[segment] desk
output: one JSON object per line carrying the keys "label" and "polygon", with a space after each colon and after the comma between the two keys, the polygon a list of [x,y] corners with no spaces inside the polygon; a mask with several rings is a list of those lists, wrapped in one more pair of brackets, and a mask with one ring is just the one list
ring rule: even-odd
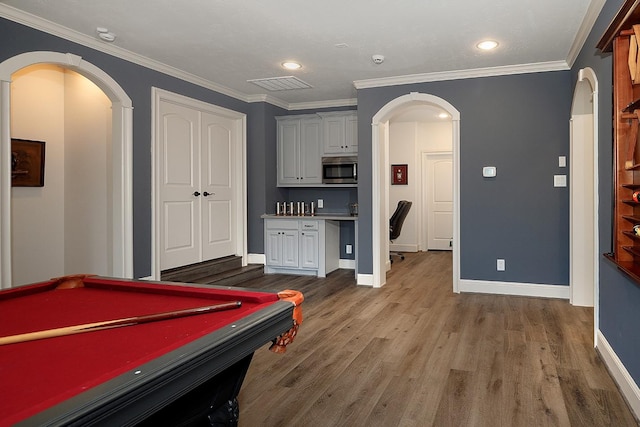
{"label": "desk", "polygon": [[[357,216],[334,214],[295,216],[263,214],[264,228],[265,273],[273,273],[307,275],[315,275],[320,278],[340,267],[340,221],[349,221],[355,224],[355,238],[357,242],[358,228]],[[354,241],[355,267],[355,273],[357,278],[357,246]]]}
{"label": "desk", "polygon": [[0,404],[0,425],[132,425],[147,419],[149,425],[175,425],[189,414],[207,412],[207,407],[237,412],[237,407],[225,407],[225,402],[235,400],[255,350],[292,328],[294,308],[293,302],[280,300],[277,293],[235,288],[120,280],[91,276],[83,279],[84,287],[73,289],[56,289],[57,281],[50,281],[0,292],[0,337],[46,329],[217,304],[232,301],[242,301],[242,308],[99,331],[0,346],[0,372],[3,394]]}

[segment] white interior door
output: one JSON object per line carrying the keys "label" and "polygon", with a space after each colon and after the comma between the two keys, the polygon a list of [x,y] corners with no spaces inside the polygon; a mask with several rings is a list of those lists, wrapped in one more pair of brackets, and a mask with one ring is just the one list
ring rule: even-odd
{"label": "white interior door", "polygon": [[201,146],[202,160],[201,164],[202,170],[202,242],[203,260],[213,259],[235,254],[235,234],[237,218],[234,186],[235,176],[232,172],[232,165],[236,164],[235,156],[236,146],[239,142],[234,120],[208,113],[202,113],[202,142]]}
{"label": "white interior door", "polygon": [[160,182],[159,196],[160,200],[161,248],[161,270],[189,264],[199,261],[201,257],[200,196],[200,152],[200,113],[192,109],[162,100],[159,106],[159,125],[158,146]]}
{"label": "white interior door", "polygon": [[425,203],[422,204],[426,209],[425,215],[427,219],[427,250],[452,250],[453,230],[453,162],[451,153],[423,153],[423,163],[425,172],[425,179],[423,180],[424,196]]}

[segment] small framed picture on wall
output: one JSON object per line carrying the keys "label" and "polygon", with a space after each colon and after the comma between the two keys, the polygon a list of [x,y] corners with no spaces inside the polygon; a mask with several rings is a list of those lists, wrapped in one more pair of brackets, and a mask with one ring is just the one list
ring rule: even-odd
{"label": "small framed picture on wall", "polygon": [[44,187],[45,142],[11,138],[11,180],[13,187]]}
{"label": "small framed picture on wall", "polygon": [[396,164],[391,166],[392,180],[391,178],[392,185],[408,185],[407,174],[408,165],[406,164]]}

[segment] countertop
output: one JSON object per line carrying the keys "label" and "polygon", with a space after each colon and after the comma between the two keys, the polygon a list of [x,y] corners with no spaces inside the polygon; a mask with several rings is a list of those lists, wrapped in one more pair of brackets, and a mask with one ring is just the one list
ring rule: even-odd
{"label": "countertop", "polygon": [[357,221],[359,217],[355,216],[351,216],[350,214],[334,213],[319,213],[321,214],[300,216],[296,215],[287,215],[265,214],[261,215],[261,218],[266,219],[283,219],[306,220],[326,220],[349,221]]}

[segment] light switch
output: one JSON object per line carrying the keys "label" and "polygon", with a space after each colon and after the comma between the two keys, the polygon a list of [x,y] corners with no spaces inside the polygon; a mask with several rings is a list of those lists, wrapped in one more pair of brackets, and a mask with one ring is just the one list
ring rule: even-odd
{"label": "light switch", "polygon": [[483,167],[483,177],[495,177],[497,173],[497,170],[495,166],[486,166],[488,167]]}
{"label": "light switch", "polygon": [[566,167],[566,156],[559,156],[558,161],[558,166],[561,167]]}
{"label": "light switch", "polygon": [[565,187],[567,186],[566,175],[554,175],[554,187]]}

